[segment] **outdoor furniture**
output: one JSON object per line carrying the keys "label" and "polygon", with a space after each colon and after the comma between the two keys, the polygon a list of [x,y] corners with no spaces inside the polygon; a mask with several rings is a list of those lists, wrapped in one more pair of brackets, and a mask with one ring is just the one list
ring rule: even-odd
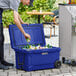
{"label": "outdoor furniture", "polygon": [[[28,12],[27,13],[27,14],[32,15],[38,15],[38,22],[40,25],[40,15],[54,15],[54,13],[52,12],[39,12],[35,10],[36,11]],[[51,39],[52,29],[52,28],[49,29],[51,29],[50,33],[50,37]],[[48,37],[46,36],[45,36],[46,38]],[[43,24],[44,24],[44,23],[43,22]]]}
{"label": "outdoor furniture", "polygon": [[[52,32],[52,28],[54,28],[54,37],[55,35],[55,26],[58,25],[59,25],[59,10],[55,10],[54,12],[53,10],[54,15],[49,15],[53,17],[53,18],[52,22],[44,22],[43,24],[48,24],[52,26],[50,29],[50,37],[51,39]],[[45,14],[43,17],[44,21],[45,21]]]}
{"label": "outdoor furniture", "polygon": [[33,11],[31,12],[27,12],[28,15],[38,15],[38,22],[40,25],[40,15],[54,15],[54,13],[50,12],[43,12]]}
{"label": "outdoor furniture", "polygon": [[[27,13],[27,14],[32,15],[38,15],[38,22],[40,25],[40,15],[54,15],[54,13],[52,12],[39,12],[35,10],[36,11],[28,12]],[[51,34],[52,30],[50,32],[50,36],[51,38]],[[51,29],[53,28],[49,28]],[[45,35],[45,37],[46,37],[46,36]]]}

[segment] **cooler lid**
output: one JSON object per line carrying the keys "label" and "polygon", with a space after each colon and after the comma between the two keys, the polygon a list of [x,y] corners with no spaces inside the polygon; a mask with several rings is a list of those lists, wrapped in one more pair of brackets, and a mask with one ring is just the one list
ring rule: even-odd
{"label": "cooler lid", "polygon": [[21,32],[16,25],[9,25],[9,32],[11,43],[12,48],[20,47],[24,46],[28,44],[31,44],[32,45],[33,44],[37,45],[40,44],[41,46],[45,46],[46,42],[45,44],[45,40],[43,28],[43,24],[32,24],[26,25],[28,24],[22,24],[23,29],[24,27],[25,32],[29,34],[31,37],[31,41],[28,43],[27,42],[24,36]]}

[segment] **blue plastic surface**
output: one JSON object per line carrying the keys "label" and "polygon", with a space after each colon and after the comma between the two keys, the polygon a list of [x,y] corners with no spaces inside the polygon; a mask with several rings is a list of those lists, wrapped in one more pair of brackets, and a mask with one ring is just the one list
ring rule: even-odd
{"label": "blue plastic surface", "polygon": [[22,25],[26,33],[27,33],[31,36],[31,40],[30,43],[27,43],[27,42],[24,36],[21,32],[16,25],[9,25],[9,31],[11,43],[12,48],[19,47],[21,47],[27,44],[33,44],[38,45],[39,44],[43,46],[45,46],[46,43],[45,42],[44,34],[43,29],[43,25],[41,24],[30,24],[29,26],[25,24]]}
{"label": "blue plastic surface", "polygon": [[[22,69],[26,71],[30,71],[35,70],[44,69],[55,68],[55,63],[58,59],[59,61],[60,51],[62,49],[55,47],[46,49],[34,50],[27,51],[27,48],[26,50],[21,48],[23,47],[23,46],[27,44],[27,43],[21,32],[19,30],[15,25],[10,25],[9,28],[10,37],[11,43],[12,48],[15,50],[16,60],[16,68],[18,69]],[[24,30],[31,35],[31,39],[32,39],[30,43],[28,44],[34,44],[38,45],[36,44],[42,44],[40,45],[45,46],[45,41],[43,29],[43,25],[41,24],[30,24],[29,26],[25,25],[23,25]]]}
{"label": "blue plastic surface", "polygon": [[[38,70],[43,69],[55,68],[55,62],[59,60],[60,52],[60,48],[52,48],[48,49],[36,50],[33,50],[31,53],[29,52],[26,53],[27,50],[22,50],[24,49],[20,50],[22,49],[15,49],[16,55],[16,68],[18,69],[22,69],[26,71]],[[32,52],[35,51],[37,52]],[[21,64],[23,65],[20,65]]]}

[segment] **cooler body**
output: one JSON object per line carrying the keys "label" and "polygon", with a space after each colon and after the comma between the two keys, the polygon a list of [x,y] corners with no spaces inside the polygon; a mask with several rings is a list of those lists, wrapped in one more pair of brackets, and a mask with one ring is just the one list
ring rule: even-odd
{"label": "cooler body", "polygon": [[60,52],[60,48],[55,47],[43,49],[32,50],[31,48],[31,50],[25,49],[22,48],[27,45],[27,44],[31,45],[35,44],[33,45],[37,45],[40,44],[40,46],[45,46],[46,44],[44,35],[43,26],[42,24],[30,24],[29,26],[25,24],[21,26],[24,28],[24,29],[26,33],[30,34],[31,38],[31,41],[28,43],[27,42],[23,35],[20,31],[16,26],[17,25],[10,25],[9,27],[9,31],[11,43],[11,45],[15,52],[16,58],[16,68],[18,69],[22,69],[26,71],[29,71],[42,69],[55,68],[55,63],[58,59],[59,61]]}
{"label": "cooler body", "polygon": [[[32,50],[37,52],[33,52],[29,53],[30,52],[26,53],[25,51],[26,51],[25,49],[22,53],[19,49],[15,49],[16,59],[16,67],[17,69],[21,69],[27,71],[37,70],[44,69],[55,68],[55,62],[58,61],[59,61],[60,52],[60,48],[52,48],[48,49],[36,50]],[[20,52],[19,53],[19,51],[20,51]],[[41,52],[38,52],[39,51]]]}

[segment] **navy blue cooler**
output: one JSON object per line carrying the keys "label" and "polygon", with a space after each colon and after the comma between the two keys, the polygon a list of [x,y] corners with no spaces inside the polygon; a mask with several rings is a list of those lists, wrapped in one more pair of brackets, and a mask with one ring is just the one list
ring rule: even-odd
{"label": "navy blue cooler", "polygon": [[[17,27],[16,25],[10,25],[9,27],[9,31],[11,43],[12,48],[15,50],[16,60],[16,68],[18,69],[22,69],[26,71],[30,71],[34,70],[45,69],[53,68],[57,67],[55,65],[58,60],[59,62],[60,51],[61,49],[57,47],[48,48],[46,49],[42,49],[32,50],[28,51],[28,49],[23,49],[24,46],[28,44],[24,36],[21,32]],[[43,28],[43,24],[30,24],[29,26],[25,24],[22,25],[22,26],[24,29],[26,33],[30,34],[31,38],[31,42],[30,40],[29,44],[32,45],[34,44],[35,45],[41,44],[39,45],[44,46],[46,45],[45,40]]]}

